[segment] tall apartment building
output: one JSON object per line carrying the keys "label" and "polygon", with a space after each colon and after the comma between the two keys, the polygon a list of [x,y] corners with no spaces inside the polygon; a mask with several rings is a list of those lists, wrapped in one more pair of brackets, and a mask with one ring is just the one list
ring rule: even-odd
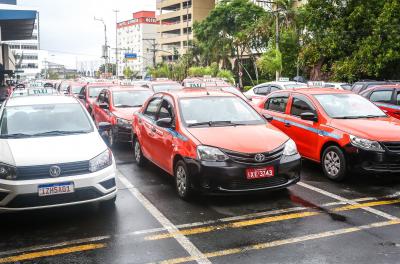
{"label": "tall apartment building", "polygon": [[132,71],[137,72],[139,77],[144,77],[148,67],[153,65],[154,53],[153,54],[154,44],[156,41],[157,33],[156,29],[157,23],[154,11],[142,11],[140,12],[133,13],[133,19],[121,22],[117,24],[117,38],[119,54],[118,59],[118,76],[122,77],[124,68],[126,67],[130,67]]}
{"label": "tall apartment building", "polygon": [[158,37],[157,38],[157,42],[159,49],[157,53],[157,61],[172,61],[177,59],[176,53],[181,54],[186,53],[188,47],[193,39],[192,27],[194,21],[200,21],[207,17],[209,13],[215,6],[215,0],[157,0],[157,8],[158,12],[157,21],[159,24],[157,28]]}

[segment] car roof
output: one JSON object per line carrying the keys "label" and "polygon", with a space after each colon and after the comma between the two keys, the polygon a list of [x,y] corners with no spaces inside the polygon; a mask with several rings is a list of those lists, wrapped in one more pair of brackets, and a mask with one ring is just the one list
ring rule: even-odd
{"label": "car roof", "polygon": [[79,103],[75,97],[69,96],[49,95],[50,96],[45,95],[47,96],[33,96],[17,97],[9,98],[7,101],[6,106],[15,106],[32,105],[36,105],[57,104],[68,104]]}
{"label": "car roof", "polygon": [[115,86],[115,84],[111,83],[90,83],[86,85],[90,88],[91,87],[108,87]]}
{"label": "car roof", "polygon": [[202,88],[184,88],[186,89],[178,90],[173,90],[169,91],[161,92],[163,94],[167,94],[175,98],[185,98],[202,97],[215,96],[234,97],[235,95],[229,92],[228,92],[221,90],[216,90],[212,89],[210,90]]}
{"label": "car roof", "polygon": [[282,93],[295,92],[307,95],[311,95],[328,94],[354,94],[353,92],[346,90],[329,89],[325,88],[321,88],[317,87],[318,88],[302,88],[289,90],[285,90],[277,91],[270,94]]}
{"label": "car roof", "polygon": [[108,89],[112,91],[153,91],[149,89],[144,87],[138,86],[112,86],[112,87],[105,88]]}

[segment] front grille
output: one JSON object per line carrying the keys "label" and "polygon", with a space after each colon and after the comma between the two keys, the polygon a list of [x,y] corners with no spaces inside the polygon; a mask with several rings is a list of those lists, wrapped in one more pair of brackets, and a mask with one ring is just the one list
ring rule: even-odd
{"label": "front grille", "polygon": [[284,177],[280,176],[270,177],[272,178],[262,179],[248,180],[244,179],[232,180],[228,182],[221,185],[220,187],[226,190],[248,190],[259,189],[270,188],[283,185],[287,183],[288,183],[288,179]]}
{"label": "front grille", "polygon": [[[232,161],[243,164],[252,165],[260,165],[272,162],[273,161],[280,159],[283,154],[284,147],[280,147],[280,148],[274,150],[270,152],[258,153],[248,154],[250,153],[241,153],[228,150],[222,150]],[[265,160],[261,162],[257,162],[254,157],[258,154],[262,154],[265,156]]]}
{"label": "front grille", "polygon": [[103,195],[95,189],[96,188],[88,188],[76,189],[74,193],[62,194],[51,196],[40,197],[36,194],[19,195],[12,200],[11,202],[6,205],[6,207],[11,208],[25,208],[32,207],[53,205],[85,201],[99,198]]}
{"label": "front grille", "polygon": [[389,151],[397,153],[400,153],[400,142],[384,142],[382,143]]}
{"label": "front grille", "polygon": [[115,178],[111,178],[113,179],[110,179],[100,183],[100,185],[101,185],[106,189],[110,189],[116,186],[116,183]]}
{"label": "front grille", "polygon": [[59,164],[33,166],[17,167],[17,180],[25,180],[42,179],[51,178],[50,171],[49,173],[50,167],[55,165],[61,167],[61,173],[59,177],[62,177],[74,175],[79,175],[89,173],[89,161],[81,161],[83,162],[78,162]]}

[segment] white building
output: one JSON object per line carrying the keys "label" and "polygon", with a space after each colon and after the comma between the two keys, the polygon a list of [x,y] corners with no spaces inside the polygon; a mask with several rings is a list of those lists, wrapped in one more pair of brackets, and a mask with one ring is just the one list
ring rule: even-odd
{"label": "white building", "polygon": [[153,66],[153,51],[155,48],[155,43],[157,35],[157,29],[156,31],[157,24],[154,11],[141,11],[133,14],[133,19],[118,23],[117,25],[118,43],[118,76],[123,77],[124,68],[128,67],[140,77],[145,77],[146,75],[147,68]]}

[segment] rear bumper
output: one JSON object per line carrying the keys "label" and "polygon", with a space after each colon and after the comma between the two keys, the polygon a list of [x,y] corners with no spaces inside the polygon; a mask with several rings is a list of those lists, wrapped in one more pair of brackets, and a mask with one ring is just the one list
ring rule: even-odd
{"label": "rear bumper", "polygon": [[[189,159],[185,160],[191,173],[193,186],[197,190],[203,193],[218,194],[236,194],[249,193],[280,189],[285,188],[296,183],[300,180],[301,163],[301,159],[299,155],[295,155],[288,157],[283,157],[279,160],[260,166],[240,164],[232,161],[222,162],[201,162],[197,160]],[[250,180],[246,178],[246,168],[269,167],[274,166],[275,174],[273,177],[269,178]]]}
{"label": "rear bumper", "polygon": [[[65,206],[110,200],[115,197],[117,192],[116,182],[116,167],[113,165],[103,170],[89,174],[64,177],[21,181],[12,181],[0,180],[0,211],[15,211],[39,209]],[[71,182],[74,184],[74,193],[52,195],[54,196],[39,197],[38,192],[39,185],[62,183]]]}
{"label": "rear bumper", "polygon": [[366,172],[379,173],[396,173],[400,174],[400,154],[394,153],[387,151],[383,152],[379,152],[367,151],[356,148],[352,146],[347,146],[345,149],[346,151],[348,162],[352,168]]}

